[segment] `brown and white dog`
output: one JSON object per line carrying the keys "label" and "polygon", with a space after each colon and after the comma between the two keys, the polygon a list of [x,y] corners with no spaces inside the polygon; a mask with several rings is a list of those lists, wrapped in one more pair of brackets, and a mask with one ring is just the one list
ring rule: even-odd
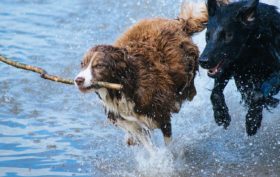
{"label": "brown and white dog", "polygon": [[[139,22],[126,31],[113,45],[98,45],[90,49],[85,55],[81,64],[82,70],[75,78],[75,85],[83,92],[95,91],[101,99],[107,111],[109,119],[119,126],[126,130],[130,136],[127,140],[127,144],[142,143],[146,148],[152,144],[150,140],[150,130],[158,128],[162,131],[164,137],[165,143],[169,143],[171,139],[171,113],[175,112],[179,112],[182,102],[186,100],[191,101],[196,94],[196,90],[194,84],[194,80],[198,66],[198,60],[199,52],[198,48],[192,41],[191,36],[195,33],[203,30],[207,21],[207,14],[205,5],[195,5],[183,3],[180,15],[178,19],[168,19],[158,18],[143,20]],[[123,89],[119,91],[102,88],[96,88],[92,85],[97,81],[102,81],[121,84],[123,85]],[[199,13],[195,12],[199,8]]]}

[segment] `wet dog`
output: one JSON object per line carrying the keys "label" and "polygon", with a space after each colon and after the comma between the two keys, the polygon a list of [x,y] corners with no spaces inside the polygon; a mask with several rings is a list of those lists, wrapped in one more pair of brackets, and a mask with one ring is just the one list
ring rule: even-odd
{"label": "wet dog", "polygon": [[[82,70],[75,79],[76,86],[83,92],[96,92],[103,102],[108,114],[108,117],[112,122],[126,130],[129,136],[127,140],[127,144],[142,143],[146,147],[151,145],[150,136],[150,130],[158,128],[163,132],[165,143],[171,142],[171,113],[180,111],[181,103],[187,99],[191,101],[196,94],[196,90],[194,84],[194,80],[198,67],[199,49],[192,41],[191,37],[194,33],[204,30],[207,19],[207,13],[206,6],[200,6],[202,11],[197,15],[196,9],[189,4],[185,3],[182,7],[181,14],[178,19],[168,19],[158,18],[143,20],[135,24],[129,29],[112,45],[98,45],[90,49],[85,55],[81,64]],[[102,81],[121,84],[123,85],[123,89],[119,91],[108,89],[91,87],[97,81]]]}
{"label": "wet dog", "polygon": [[230,125],[231,118],[228,112],[228,108],[225,102],[223,91],[231,77],[234,78],[237,88],[241,94],[245,104],[249,107],[246,117],[246,130],[248,135],[256,135],[257,129],[261,126],[263,107],[276,107],[280,100],[272,97],[279,92],[280,84],[280,15],[276,7],[262,3],[257,0],[244,1],[231,3],[227,5],[218,5],[216,0],[208,0],[207,4],[209,19],[207,26],[206,39],[207,44],[199,60],[200,64],[203,68],[208,69],[208,76],[215,78],[215,82],[211,97],[215,120],[218,125],[222,125],[226,128]]}

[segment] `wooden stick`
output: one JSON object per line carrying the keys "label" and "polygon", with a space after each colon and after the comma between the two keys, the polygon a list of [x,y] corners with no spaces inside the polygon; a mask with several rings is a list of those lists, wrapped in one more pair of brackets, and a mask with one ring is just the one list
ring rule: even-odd
{"label": "wooden stick", "polygon": [[[65,79],[58,76],[48,74],[45,70],[39,67],[28,65],[14,61],[5,57],[0,54],[0,61],[1,61],[9,65],[22,69],[27,70],[38,73],[40,74],[42,78],[49,80],[66,84],[73,85],[74,83],[74,81],[69,79]],[[124,87],[120,84],[111,83],[105,82],[97,82],[93,84],[93,86],[117,90],[120,90]]]}
{"label": "wooden stick", "polygon": [[122,90],[123,88],[124,87],[120,84],[113,83],[103,82],[100,81],[94,84],[96,87],[100,87],[116,90]]}

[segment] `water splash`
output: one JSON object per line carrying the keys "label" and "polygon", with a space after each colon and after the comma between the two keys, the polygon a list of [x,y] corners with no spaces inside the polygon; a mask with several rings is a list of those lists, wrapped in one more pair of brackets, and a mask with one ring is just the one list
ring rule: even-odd
{"label": "water splash", "polygon": [[152,153],[147,154],[145,151],[141,151],[141,150],[136,153],[137,169],[138,173],[139,171],[140,176],[150,177],[159,176],[172,176],[175,172],[176,168],[174,166],[174,157],[170,150],[166,149],[168,148],[158,148]]}

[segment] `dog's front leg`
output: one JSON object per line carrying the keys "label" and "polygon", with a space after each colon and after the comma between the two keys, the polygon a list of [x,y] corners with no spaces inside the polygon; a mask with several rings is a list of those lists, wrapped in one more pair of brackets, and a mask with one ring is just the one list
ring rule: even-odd
{"label": "dog's front leg", "polygon": [[107,115],[107,118],[109,121],[110,122],[113,124],[116,124],[118,118],[122,118],[120,116],[116,115],[112,112],[109,111]]}
{"label": "dog's front leg", "polygon": [[114,125],[122,127],[124,130],[125,128],[126,134],[125,139],[128,146],[129,144],[129,146],[138,144],[138,142],[129,131],[127,131],[125,126],[123,126],[124,124],[120,122],[124,122],[125,121],[124,118],[123,118],[119,115],[114,114],[114,113],[109,111],[107,117],[107,118],[109,121],[110,122]]}
{"label": "dog's front leg", "polygon": [[170,144],[170,143],[172,139],[172,128],[170,120],[168,121],[170,122],[164,123],[160,126],[160,128],[162,132],[164,137],[164,141],[166,145]]}
{"label": "dog's front leg", "polygon": [[228,112],[228,108],[225,102],[223,91],[227,84],[229,80],[227,79],[222,78],[218,78],[216,79],[215,80],[214,89],[212,90],[211,97],[212,107],[213,105],[214,116],[216,123],[220,126],[224,126],[225,130],[228,127],[231,121],[231,118]]}
{"label": "dog's front leg", "polygon": [[260,128],[262,119],[262,114],[263,108],[262,101],[260,100],[254,100],[250,102],[249,107],[248,114],[247,112],[246,119],[246,131],[249,136],[255,135],[258,129]]}

